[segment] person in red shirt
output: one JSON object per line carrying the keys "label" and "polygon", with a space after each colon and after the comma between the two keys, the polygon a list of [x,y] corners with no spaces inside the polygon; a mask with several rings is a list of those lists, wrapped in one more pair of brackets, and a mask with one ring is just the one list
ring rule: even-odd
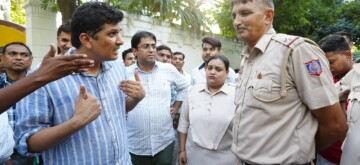
{"label": "person in red shirt", "polygon": [[[329,61],[331,73],[333,74],[334,83],[338,82],[341,78],[345,76],[352,68],[353,63],[352,56],[349,44],[345,37],[340,35],[332,34],[325,37],[319,41],[319,47],[324,51],[326,56]],[[317,165],[336,165],[340,164],[341,155],[342,151],[341,152],[342,141],[340,140],[324,150],[319,152],[317,156]],[[341,105],[346,116],[347,101]]]}

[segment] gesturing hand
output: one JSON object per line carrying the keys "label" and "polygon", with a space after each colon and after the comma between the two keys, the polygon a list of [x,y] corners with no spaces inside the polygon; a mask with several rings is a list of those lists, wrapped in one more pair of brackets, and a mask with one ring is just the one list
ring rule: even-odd
{"label": "gesturing hand", "polygon": [[140,79],[139,74],[137,70],[135,70],[134,73],[135,81],[133,80],[125,80],[121,81],[119,86],[122,91],[129,97],[131,97],[136,100],[140,101],[141,100],[145,97],[145,92]]}
{"label": "gesturing hand", "polygon": [[81,85],[79,95],[76,102],[74,114],[73,118],[78,122],[75,123],[79,123],[76,125],[80,128],[82,128],[84,127],[91,122],[97,118],[101,113],[101,109],[100,104],[96,98],[96,97],[88,93],[87,93],[86,89],[84,85]]}
{"label": "gesturing hand", "polygon": [[38,72],[40,76],[41,74],[44,81],[53,81],[68,75],[72,73],[73,72],[80,72],[87,71],[87,68],[92,67],[93,67],[94,63],[94,61],[89,59],[86,59],[88,55],[82,54],[77,54],[61,56],[55,56],[56,51],[54,45],[53,46],[51,43],[49,52],[45,55],[39,68],[36,72]]}

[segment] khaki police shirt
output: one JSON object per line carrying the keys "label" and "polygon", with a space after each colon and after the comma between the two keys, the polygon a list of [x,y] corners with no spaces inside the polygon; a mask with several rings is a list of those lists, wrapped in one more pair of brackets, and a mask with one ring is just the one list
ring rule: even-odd
{"label": "khaki police shirt", "polygon": [[[318,126],[317,120],[312,115],[310,111],[337,103],[338,99],[329,68],[328,62],[323,52],[317,46],[306,43],[301,37],[293,42],[294,36],[276,34],[275,29],[270,29],[262,37],[251,51],[249,51],[247,45],[242,52],[243,59],[242,66],[237,82],[235,102],[236,106],[236,114],[234,118],[233,135],[234,136],[232,150],[238,158],[248,163],[261,164],[301,164],[310,162],[315,157],[315,136]],[[291,57],[288,59],[286,79],[287,91],[287,95],[279,99],[280,95],[281,68],[284,56],[289,48],[285,45],[291,43],[293,50]],[[273,40],[275,35],[278,40]]]}
{"label": "khaki police shirt", "polygon": [[[352,70],[336,84],[341,86],[340,87],[339,95],[342,99],[342,96],[348,97],[348,101],[349,105],[348,104],[347,118],[349,129],[345,140],[342,147],[342,151],[341,162],[340,164],[345,165],[356,165],[360,164],[360,106],[360,64],[354,64]],[[350,93],[348,96],[348,91]]]}

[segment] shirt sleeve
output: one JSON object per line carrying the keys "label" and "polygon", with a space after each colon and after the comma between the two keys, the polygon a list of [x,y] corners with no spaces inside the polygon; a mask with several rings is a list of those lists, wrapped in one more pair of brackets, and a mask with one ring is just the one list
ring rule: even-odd
{"label": "shirt sleeve", "polygon": [[233,69],[231,68],[229,68],[229,73],[227,78],[228,82],[229,83],[236,84],[236,81],[237,75]]}
{"label": "shirt sleeve", "polygon": [[292,60],[293,69],[292,67],[293,78],[301,100],[309,107],[309,109],[313,110],[332,105],[339,101],[335,86],[332,79],[332,75],[329,68],[329,63],[324,54],[319,47],[305,42],[295,47],[292,54]]}
{"label": "shirt sleeve", "polygon": [[195,69],[197,68],[194,68],[191,73],[190,78],[190,84],[192,87],[195,83],[195,78],[194,80],[195,73]]}
{"label": "shirt sleeve", "polygon": [[185,98],[187,94],[187,89],[189,85],[189,84],[185,76],[184,76],[179,72],[177,71],[175,67],[172,66],[171,69],[173,74],[170,74],[174,76],[174,83],[176,87],[176,101],[183,101]]}
{"label": "shirt sleeve", "polygon": [[341,79],[335,84],[336,89],[338,93],[340,101],[346,101],[350,92],[351,88],[351,84],[353,76],[355,75],[355,71],[353,70],[351,70]]}
{"label": "shirt sleeve", "polygon": [[37,90],[26,97],[19,102],[16,111],[16,116],[17,116],[16,120],[14,136],[16,143],[16,148],[19,153],[26,156],[34,156],[40,153],[30,153],[28,150],[27,140],[28,140],[30,136],[36,133],[42,129],[52,126],[53,110],[51,102],[47,95],[45,90],[45,86]]}
{"label": "shirt sleeve", "polygon": [[189,119],[189,97],[187,97],[184,101],[182,105],[182,112],[180,116],[179,123],[177,130],[182,133],[186,133],[188,132],[189,124],[190,126]]}
{"label": "shirt sleeve", "polygon": [[0,114],[0,132],[1,130],[0,137],[0,164],[4,163],[11,155],[13,153],[14,141],[13,136],[13,132],[11,127],[8,123],[8,117],[6,112]]}

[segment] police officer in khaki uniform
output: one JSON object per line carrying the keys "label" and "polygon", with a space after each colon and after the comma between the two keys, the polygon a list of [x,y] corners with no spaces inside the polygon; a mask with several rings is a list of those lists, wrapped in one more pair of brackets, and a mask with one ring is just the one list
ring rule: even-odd
{"label": "police officer in khaki uniform", "polygon": [[232,4],[233,22],[238,38],[247,44],[242,53],[242,60],[237,84],[235,101],[236,105],[236,114],[233,121],[233,141],[232,150],[239,160],[239,164],[309,164],[315,156],[315,150],[321,150],[346,134],[347,128],[346,120],[339,105],[339,100],[332,79],[327,60],[324,54],[316,44],[300,37],[281,34],[277,34],[272,27],[272,23],[274,15],[274,5],[272,0],[233,0]]}

